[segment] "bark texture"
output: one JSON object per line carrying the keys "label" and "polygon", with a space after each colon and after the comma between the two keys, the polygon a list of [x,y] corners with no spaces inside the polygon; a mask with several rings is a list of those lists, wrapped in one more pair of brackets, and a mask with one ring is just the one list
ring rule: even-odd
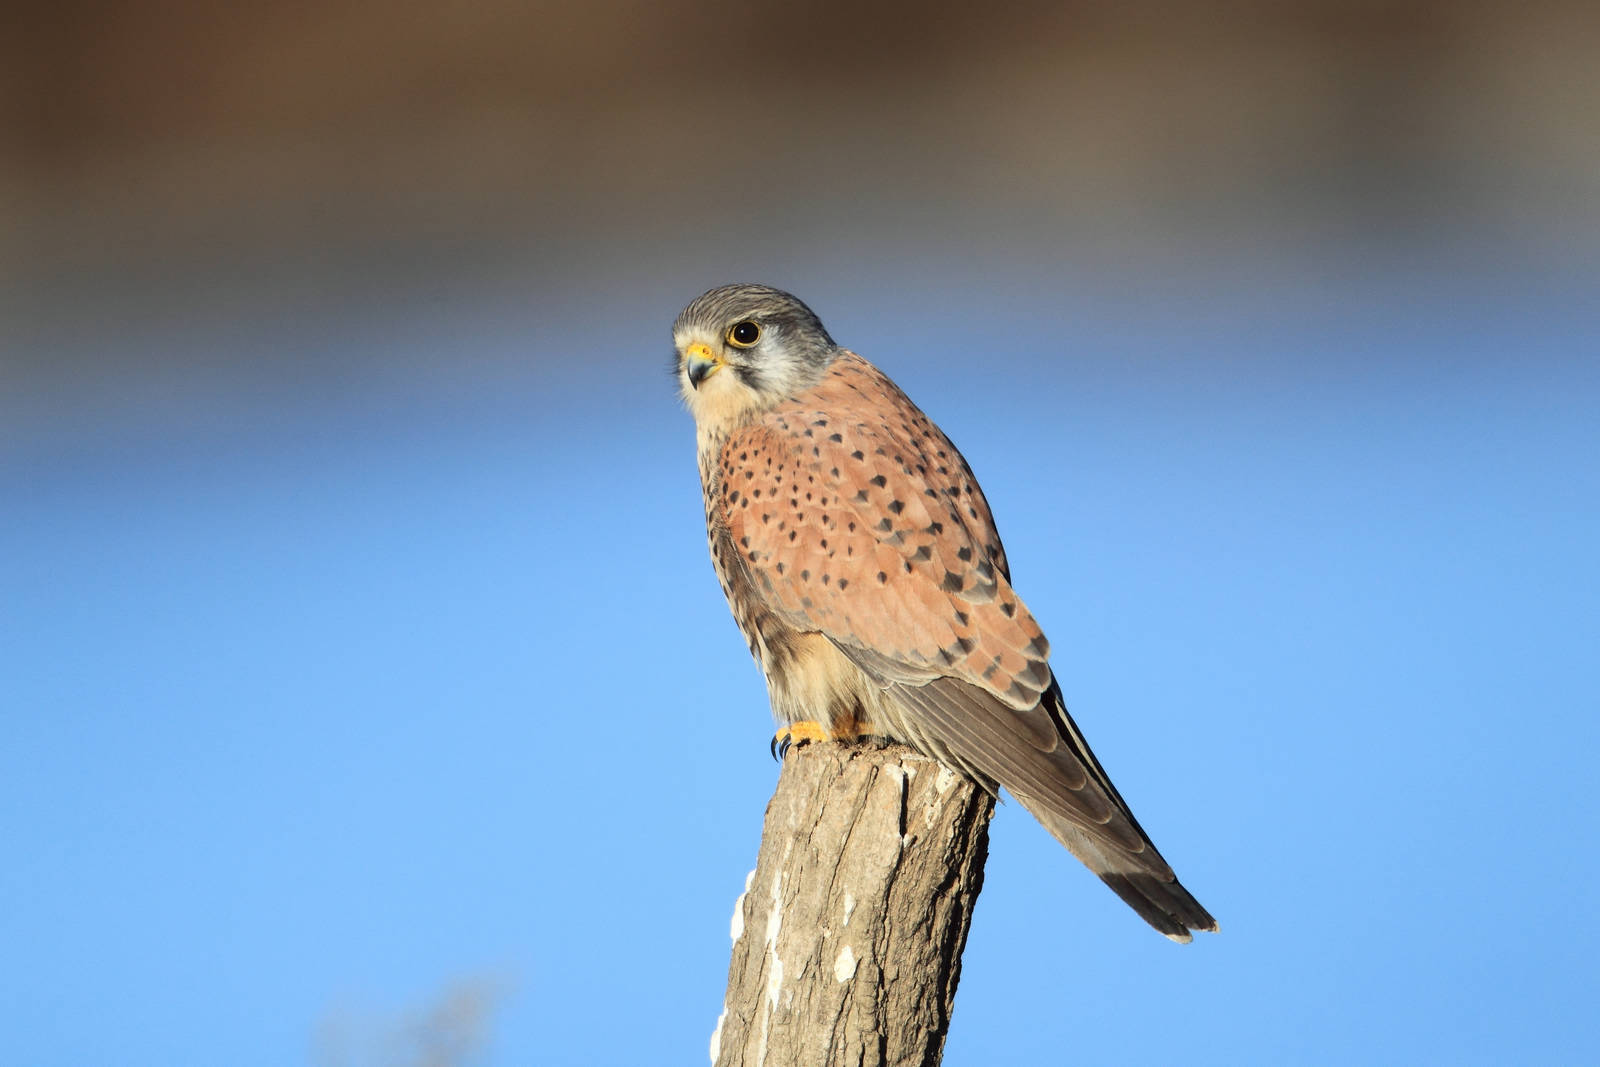
{"label": "bark texture", "polygon": [[801,746],[788,752],[766,817],[757,866],[736,906],[732,930],[734,941],[724,1011],[711,1042],[711,1059],[719,1067],[935,1067],[941,1058],[974,904],[981,888],[993,799],[971,780],[903,746],[826,743]]}

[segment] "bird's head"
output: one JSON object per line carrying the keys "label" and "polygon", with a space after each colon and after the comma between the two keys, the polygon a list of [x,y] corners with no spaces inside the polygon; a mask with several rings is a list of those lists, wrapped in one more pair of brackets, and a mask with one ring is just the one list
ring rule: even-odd
{"label": "bird's head", "polygon": [[749,413],[770,407],[816,383],[839,351],[815,314],[798,299],[782,291],[761,285],[739,284],[714,288],[690,303],[674,322],[675,372],[683,398],[702,428],[734,422]]}

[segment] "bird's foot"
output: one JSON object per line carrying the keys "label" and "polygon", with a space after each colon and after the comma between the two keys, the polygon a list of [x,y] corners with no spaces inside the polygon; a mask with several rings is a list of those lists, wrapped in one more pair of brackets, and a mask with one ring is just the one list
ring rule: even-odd
{"label": "bird's foot", "polygon": [[869,723],[858,719],[830,729],[817,721],[804,720],[788,724],[775,732],[770,748],[774,759],[781,760],[793,746],[816,742],[834,741],[851,742],[865,738],[878,736]]}
{"label": "bird's foot", "polygon": [[832,740],[834,736],[830,730],[817,721],[805,720],[788,724],[775,732],[770,747],[774,760],[780,760],[785,757],[789,749],[795,745]]}

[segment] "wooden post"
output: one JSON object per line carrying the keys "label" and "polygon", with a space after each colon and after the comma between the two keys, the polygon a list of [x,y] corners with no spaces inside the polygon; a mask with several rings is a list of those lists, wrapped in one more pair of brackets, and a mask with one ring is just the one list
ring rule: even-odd
{"label": "wooden post", "polygon": [[711,1060],[718,1067],[935,1067],[941,1059],[973,908],[981,888],[993,798],[966,777],[901,745],[825,743],[790,749],[767,811],[758,862],[734,911],[732,955],[724,1010],[711,1041]]}

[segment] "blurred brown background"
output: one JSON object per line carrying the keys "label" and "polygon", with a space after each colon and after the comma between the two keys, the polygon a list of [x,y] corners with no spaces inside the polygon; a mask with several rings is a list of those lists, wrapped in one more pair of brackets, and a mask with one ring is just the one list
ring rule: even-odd
{"label": "blurred brown background", "polygon": [[1591,3],[1360,2],[1173,4],[834,4],[655,3],[523,4],[485,0],[439,8],[334,0],[266,5],[63,3],[13,5],[3,58],[6,347],[0,379],[11,423],[118,407],[117,389],[160,370],[244,362],[316,375],[324,360],[278,330],[287,321],[380,319],[459,299],[521,308],[532,323],[595,298],[662,321],[699,289],[745,274],[782,283],[822,275],[835,292],[929,293],[918,266],[939,262],[978,274],[1062,267],[1139,277],[1155,264],[1285,264],[1467,240],[1516,253],[1590,258],[1600,229],[1600,143],[1594,65],[1600,22]]}

